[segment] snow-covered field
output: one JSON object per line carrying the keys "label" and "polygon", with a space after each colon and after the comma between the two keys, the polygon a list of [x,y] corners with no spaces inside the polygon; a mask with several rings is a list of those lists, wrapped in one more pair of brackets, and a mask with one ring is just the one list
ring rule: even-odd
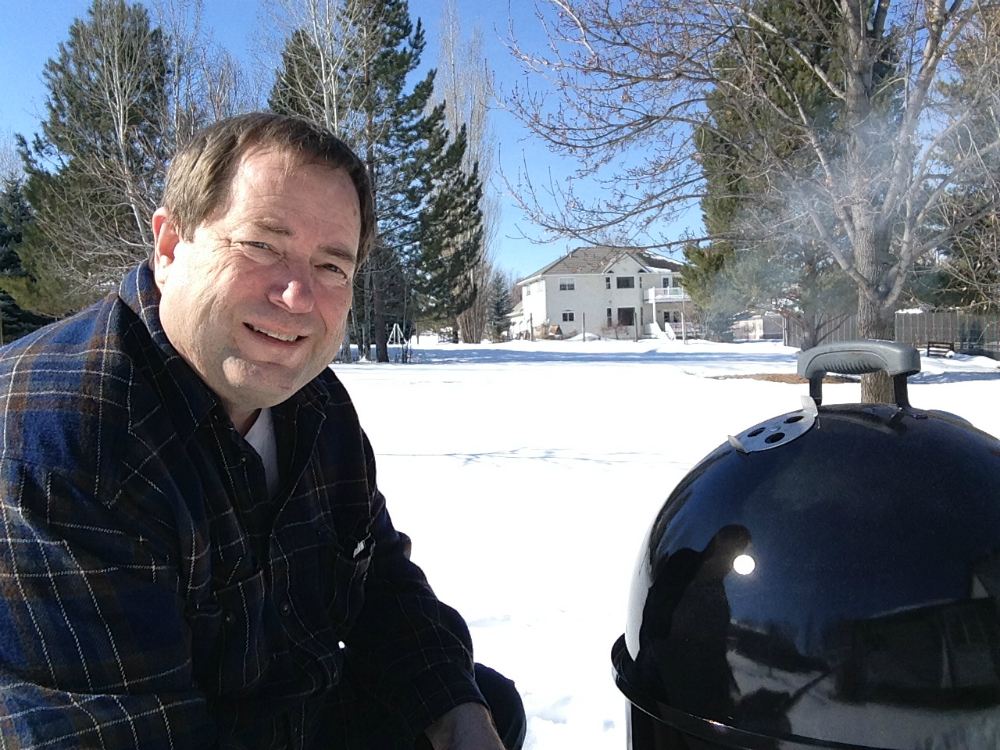
{"label": "snow-covered field", "polygon": [[[522,342],[480,346],[436,344],[424,339],[409,364],[334,366],[351,393],[379,459],[379,482],[397,526],[414,537],[413,559],[425,569],[438,595],[459,610],[470,623],[478,659],[516,680],[529,717],[528,750],[625,749],[625,701],[612,682],[609,652],[624,627],[632,567],[645,530],[671,489],[697,461],[727,438],[771,416],[798,409],[806,386],[720,376],[795,371],[795,350],[773,343],[711,344],[704,342]],[[988,358],[924,358],[922,372],[911,380],[910,399],[915,406],[955,412],[991,434],[1000,435],[1000,364]],[[858,384],[824,386],[825,403],[858,401]]]}

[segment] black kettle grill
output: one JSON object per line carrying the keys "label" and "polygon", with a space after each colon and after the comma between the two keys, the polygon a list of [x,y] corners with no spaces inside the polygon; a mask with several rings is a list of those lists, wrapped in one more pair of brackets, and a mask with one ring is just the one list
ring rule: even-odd
{"label": "black kettle grill", "polygon": [[[680,482],[658,513],[642,545],[634,573],[626,629],[612,649],[614,678],[629,702],[628,742],[631,750],[877,748],[899,749],[1000,748],[1000,441],[953,415],[910,407],[906,392],[907,378],[921,369],[917,350],[894,342],[866,341],[826,345],[799,354],[798,371],[811,382],[802,408],[748,429],[715,449]],[[896,404],[821,405],[822,377],[828,372],[859,374],[884,370],[894,377]]]}

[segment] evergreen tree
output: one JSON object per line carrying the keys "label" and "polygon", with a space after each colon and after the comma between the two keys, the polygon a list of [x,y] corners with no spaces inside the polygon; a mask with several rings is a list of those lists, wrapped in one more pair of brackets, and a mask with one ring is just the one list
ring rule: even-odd
{"label": "evergreen tree", "polygon": [[37,292],[37,281],[24,269],[17,251],[24,239],[25,229],[31,224],[31,214],[23,195],[20,182],[13,179],[6,179],[0,194],[0,344],[12,341],[50,322],[54,319],[22,309],[8,292],[9,288],[19,290],[21,299],[31,299]]}
{"label": "evergreen tree", "polygon": [[[408,78],[418,69],[426,41],[419,20],[415,28],[410,20],[406,0],[347,0],[348,17],[359,19],[359,30],[353,35],[362,41],[353,60],[348,62],[358,70],[360,85],[350,90],[347,109],[359,115],[358,149],[369,168],[375,193],[379,230],[375,246],[361,280],[366,296],[365,318],[375,344],[377,361],[388,361],[387,328],[393,320],[412,320],[417,312],[409,275],[403,269],[408,259],[419,258],[419,236],[413,235],[425,197],[422,192],[429,166],[425,141],[428,130],[424,117],[433,90],[434,70],[430,71],[408,91]],[[355,10],[358,5],[365,9],[360,14]]]}
{"label": "evergreen tree", "polygon": [[511,293],[512,280],[496,268],[491,276],[489,292],[489,308],[488,328],[491,340],[497,342],[504,340],[508,334],[510,322],[508,315],[515,307]]}
{"label": "evergreen tree", "polygon": [[720,242],[708,247],[701,247],[695,244],[690,244],[683,249],[686,265],[683,276],[684,289],[698,310],[704,333],[710,340],[729,341],[732,337],[732,326],[735,316],[742,308],[733,306],[732,297],[721,290],[724,269],[736,253],[731,246]]}
{"label": "evergreen tree", "polygon": [[[346,9],[340,6],[331,9],[334,13],[333,28],[294,29],[286,40],[281,55],[281,64],[272,87],[268,103],[272,112],[304,117],[347,139],[357,130],[357,112],[347,111],[346,104],[351,88],[359,83],[355,72],[345,67],[345,62],[352,55],[354,46],[360,41],[350,36],[353,32],[345,15]],[[352,113],[355,121],[351,122]]]}
{"label": "evergreen tree", "polygon": [[[281,64],[272,87],[268,104],[271,111],[278,114],[306,117],[314,121],[318,119],[335,132],[339,130],[333,118],[333,108],[327,115],[327,109],[322,106],[326,99],[322,80],[311,63],[320,55],[320,51],[306,31],[297,28],[285,42],[285,46],[281,53]],[[311,105],[315,105],[319,110],[319,118],[316,111],[307,114],[306,110]]]}
{"label": "evergreen tree", "polygon": [[443,113],[439,106],[426,121],[431,129],[426,148],[429,164],[422,190],[426,198],[419,217],[419,253],[411,260],[414,289],[419,296],[421,317],[440,325],[452,325],[454,343],[458,342],[458,317],[472,305],[480,291],[470,275],[482,253],[483,232],[481,208],[482,190],[475,167],[470,175],[463,170],[463,157],[467,146],[465,127],[461,128],[456,139],[450,142],[443,120]]}
{"label": "evergreen tree", "polygon": [[21,257],[27,263],[30,255],[40,281],[44,277],[60,292],[56,298],[33,303],[50,312],[59,313],[84,306],[115,287],[125,271],[151,252],[150,218],[160,200],[168,147],[165,141],[168,130],[168,45],[159,29],[151,28],[148,12],[139,4],[131,5],[121,0],[93,0],[85,19],[75,20],[56,57],[48,61],[42,74],[49,91],[46,119],[30,144],[22,137],[19,141],[27,179],[24,191],[34,211],[34,228],[25,238]]}

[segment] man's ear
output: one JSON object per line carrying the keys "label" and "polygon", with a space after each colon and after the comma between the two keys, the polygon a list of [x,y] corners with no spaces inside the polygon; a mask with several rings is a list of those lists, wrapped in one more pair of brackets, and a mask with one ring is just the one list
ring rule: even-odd
{"label": "man's ear", "polygon": [[154,278],[158,286],[162,286],[166,280],[170,266],[173,262],[176,248],[181,240],[179,231],[166,208],[161,206],[154,213],[151,220],[154,244],[153,257]]}

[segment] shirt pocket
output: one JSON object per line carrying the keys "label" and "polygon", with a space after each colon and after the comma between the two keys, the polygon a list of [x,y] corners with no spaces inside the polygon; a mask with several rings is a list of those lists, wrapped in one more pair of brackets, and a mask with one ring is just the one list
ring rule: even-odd
{"label": "shirt pocket", "polygon": [[364,602],[364,586],[372,558],[373,539],[369,534],[359,538],[349,534],[339,539],[331,527],[323,525],[320,529],[321,548],[319,558],[324,584],[324,597],[330,624],[339,637],[345,639]]}
{"label": "shirt pocket", "polygon": [[218,695],[242,692],[258,683],[267,669],[268,653],[264,614],[265,584],[263,571],[258,571],[246,579],[214,591],[211,601],[201,606],[188,618],[192,628],[192,652],[195,658],[195,673],[202,688]]}

